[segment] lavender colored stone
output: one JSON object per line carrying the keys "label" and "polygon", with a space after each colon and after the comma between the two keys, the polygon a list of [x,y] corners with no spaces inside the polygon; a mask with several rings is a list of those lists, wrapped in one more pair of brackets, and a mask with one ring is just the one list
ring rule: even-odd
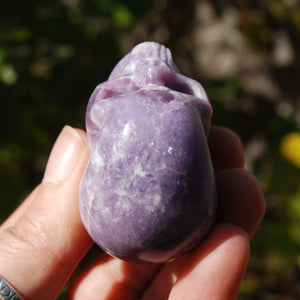
{"label": "lavender colored stone", "polygon": [[197,82],[180,74],[173,62],[170,51],[162,45],[152,42],[146,42],[138,45],[117,64],[107,81],[98,85],[90,98],[86,115],[86,125],[91,155],[89,163],[81,183],[80,196],[80,212],[82,221],[93,240],[104,250],[113,256],[132,262],[152,262],[159,263],[169,261],[197,246],[208,232],[214,222],[216,206],[216,194],[215,179],[207,143],[207,137],[212,111],[211,106],[201,85]]}

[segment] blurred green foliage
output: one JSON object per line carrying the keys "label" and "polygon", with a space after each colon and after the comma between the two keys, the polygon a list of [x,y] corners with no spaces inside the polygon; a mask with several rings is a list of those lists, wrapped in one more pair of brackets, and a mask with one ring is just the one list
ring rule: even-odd
{"label": "blurred green foliage", "polygon": [[63,125],[67,123],[84,128],[84,116],[86,103],[94,87],[100,82],[105,80],[112,68],[121,56],[118,30],[130,25],[134,20],[142,17],[151,3],[146,2],[141,3],[133,1],[125,5],[117,1],[93,1],[28,1],[24,2],[12,1],[0,4],[0,85],[1,115],[0,119],[2,131],[1,136],[1,166],[0,170],[2,198],[5,202],[0,216],[2,220],[16,204],[33,186],[39,182],[52,144]]}
{"label": "blurred green foliage", "polygon": [[[85,109],[89,96],[96,85],[106,79],[114,65],[134,44],[146,40],[154,40],[166,44],[172,51],[174,59],[185,74],[202,82],[214,107],[213,123],[229,127],[238,133],[244,144],[247,157],[247,167],[258,177],[267,199],[267,211],[262,226],[253,240],[250,264],[238,299],[300,299],[300,169],[289,158],[282,155],[281,147],[284,137],[291,132],[299,132],[300,126],[299,87],[300,69],[300,9],[298,0],[226,1],[193,0],[188,2],[176,0],[119,1],[107,0],[66,0],[16,1],[12,0],[0,3],[0,124],[2,129],[0,142],[1,222],[6,217],[41,179],[50,150],[61,128],[66,124],[83,128]],[[223,63],[232,63],[236,68],[218,71],[218,65],[212,70],[205,65],[206,59],[205,50],[209,47],[215,47],[213,61],[226,52],[232,54],[219,61]],[[217,36],[223,41],[218,49]],[[222,32],[228,26],[226,34],[218,34],[218,30]]]}

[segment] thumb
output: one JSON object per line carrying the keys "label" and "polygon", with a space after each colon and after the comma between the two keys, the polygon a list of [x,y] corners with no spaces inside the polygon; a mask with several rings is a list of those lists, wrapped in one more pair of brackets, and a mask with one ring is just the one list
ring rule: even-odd
{"label": "thumb", "polygon": [[60,134],[51,152],[47,165],[43,181],[12,215],[0,228],[0,275],[26,299],[54,299],[62,288],[78,263],[86,253],[92,243],[81,222],[78,207],[78,197],[80,181],[89,158],[89,153],[84,132],[66,126]]}

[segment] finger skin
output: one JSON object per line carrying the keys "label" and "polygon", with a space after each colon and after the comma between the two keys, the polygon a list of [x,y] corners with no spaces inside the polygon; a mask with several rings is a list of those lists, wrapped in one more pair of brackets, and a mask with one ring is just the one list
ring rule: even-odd
{"label": "finger skin", "polygon": [[258,183],[255,177],[249,172],[243,169],[231,169],[222,171],[216,176],[217,182],[218,198],[217,217],[217,222],[229,222],[239,226],[245,230],[251,238],[257,229],[265,213],[265,200]]}
{"label": "finger skin", "polygon": [[[17,220],[19,219],[19,217],[23,215],[25,211],[29,208],[33,201],[36,197],[36,194],[39,188],[40,187],[36,187],[10,216],[0,225],[0,233],[5,229],[10,226],[14,225]],[[78,135],[81,139],[85,146],[86,147],[88,142],[86,132],[80,129],[76,128],[69,128],[72,130],[74,129]]]}
{"label": "finger skin", "polygon": [[204,242],[198,247],[186,255],[164,266],[153,281],[151,285],[147,288],[141,300],[149,300],[154,299],[163,300],[167,299],[174,300],[213,299],[228,300],[235,299],[239,289],[240,284],[245,272],[249,256],[249,236],[240,228],[234,225],[223,223],[225,224],[218,224]]}
{"label": "finger skin", "polygon": [[243,168],[244,166],[245,160],[242,142],[238,136],[234,132],[229,129],[223,127],[215,126],[211,126],[210,129],[208,139],[208,143],[213,164],[214,168],[216,174],[222,170],[234,168]]}
{"label": "finger skin", "polygon": [[[0,275],[21,293],[24,299],[55,299],[58,294],[63,287],[76,266],[86,253],[93,243],[81,223],[78,206],[78,196],[80,180],[85,169],[89,158],[88,147],[75,130],[69,128],[61,133],[51,153],[49,160],[56,162],[60,166],[59,161],[62,157],[68,172],[68,176],[61,180],[43,181],[24,203],[21,209],[11,216],[0,234]],[[50,166],[52,174],[50,178],[55,178],[55,169]],[[72,163],[72,169],[68,170],[68,164],[69,158]],[[76,161],[72,160],[76,156]]]}
{"label": "finger skin", "polygon": [[169,296],[170,300],[194,300],[201,299],[228,300],[232,300],[236,299],[240,285],[245,273],[249,257],[249,237],[242,229],[237,226],[225,224],[218,224],[213,230],[207,239],[194,251],[188,256],[177,276],[177,280]]}
{"label": "finger skin", "polygon": [[249,172],[242,169],[244,165],[245,160],[242,143],[238,136],[233,132],[227,128],[216,126],[211,126],[209,136],[208,142],[216,175],[218,195],[217,222],[229,222],[240,226],[252,237],[262,219],[265,212],[265,200],[258,183],[255,177]]}
{"label": "finger skin", "polygon": [[39,188],[37,186],[28,196],[17,208],[1,225],[0,228],[0,234],[6,229],[11,226],[15,226],[14,225],[19,218],[25,213],[32,203],[32,202],[35,198]]}
{"label": "finger skin", "polygon": [[160,267],[160,265],[154,264],[134,264],[114,258],[104,253],[100,258],[93,263],[75,282],[69,292],[69,299],[94,299],[96,294],[98,300],[105,299],[120,299],[124,300],[139,299],[139,297],[143,292],[144,288],[149,285],[153,277]]}

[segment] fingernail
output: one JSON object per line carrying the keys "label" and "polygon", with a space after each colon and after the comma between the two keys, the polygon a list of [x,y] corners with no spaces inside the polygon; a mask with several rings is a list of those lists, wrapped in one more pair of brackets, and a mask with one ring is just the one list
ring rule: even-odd
{"label": "fingernail", "polygon": [[52,183],[64,181],[73,171],[82,154],[83,149],[87,147],[86,141],[82,135],[73,128],[69,126],[65,126],[62,130],[57,139],[52,149],[47,163],[43,181],[44,182]]}

